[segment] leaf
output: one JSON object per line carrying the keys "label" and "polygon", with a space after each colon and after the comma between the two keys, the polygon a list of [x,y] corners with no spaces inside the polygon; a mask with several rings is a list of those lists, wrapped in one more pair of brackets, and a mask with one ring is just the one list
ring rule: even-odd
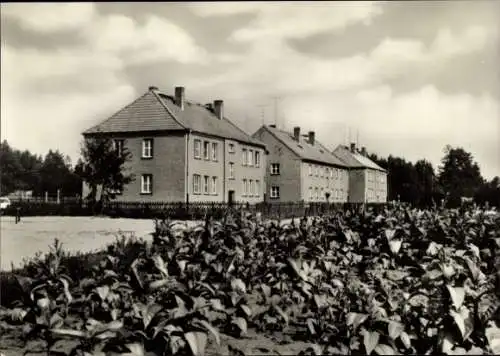
{"label": "leaf", "polygon": [[457,310],[460,308],[464,301],[465,295],[465,289],[462,287],[452,287],[451,285],[447,284],[446,286],[448,290],[452,300],[452,302],[454,306]]}
{"label": "leaf", "polygon": [[500,328],[494,326],[492,322],[490,326],[486,328],[485,333],[489,346],[492,351],[493,354],[496,355],[500,354]]}
{"label": "leaf", "polygon": [[289,322],[289,318],[288,316],[279,306],[275,305],[274,308],[278,313],[284,320],[286,324],[287,326]]}
{"label": "leaf", "polygon": [[402,332],[401,333],[400,338],[404,345],[407,349],[411,348],[411,341],[409,335],[404,331]]}
{"label": "leaf", "polygon": [[241,308],[249,318],[252,314],[252,312],[250,308],[246,305],[240,305]]}
{"label": "leaf", "polygon": [[462,338],[464,337],[465,333],[465,322],[461,315],[457,312],[456,311],[450,310],[450,314],[453,318],[461,334]]}
{"label": "leaf", "polygon": [[368,318],[368,314],[364,314],[352,312],[349,312],[347,316],[347,324],[348,326],[353,325],[354,330],[355,330]]}
{"label": "leaf", "polygon": [[152,282],[149,284],[149,288],[152,290],[155,290],[160,288],[168,284],[169,283],[169,279],[160,279],[162,280],[157,280]]}
{"label": "leaf", "polygon": [[399,355],[399,353],[390,346],[386,344],[379,344],[375,347],[374,351],[379,355]]}
{"label": "leaf", "polygon": [[315,335],[316,333],[314,325],[314,320],[312,318],[308,318],[307,321],[307,325],[309,330],[311,334],[311,335]]}
{"label": "leaf", "polygon": [[221,299],[211,299],[210,301],[213,308],[214,309],[218,311],[224,311],[225,309],[220,300]]}
{"label": "leaf", "polygon": [[188,332],[184,334],[184,336],[188,343],[191,349],[193,356],[203,356],[205,352],[205,349],[207,341],[207,334],[203,332],[197,332]]}
{"label": "leaf", "polygon": [[390,249],[393,254],[397,254],[399,251],[402,245],[402,240],[400,239],[396,239],[392,240],[389,240],[389,245]]}
{"label": "leaf", "polygon": [[396,340],[401,334],[404,330],[404,328],[403,324],[400,323],[395,321],[390,321],[388,325],[388,328],[389,336],[392,340]]}
{"label": "leaf", "polygon": [[152,259],[156,268],[166,277],[168,277],[168,272],[165,266],[165,262],[164,261],[160,255],[155,255],[150,259]]}
{"label": "leaf", "polygon": [[234,291],[238,291],[244,294],[246,293],[246,288],[245,284],[241,279],[237,278],[231,281],[231,286],[233,290]]}
{"label": "leaf", "polygon": [[363,337],[363,341],[366,351],[366,352],[369,356],[371,353],[375,348],[378,344],[380,336],[379,332],[374,331],[370,332],[371,331],[365,331]]}
{"label": "leaf", "polygon": [[101,286],[96,288],[96,290],[99,296],[103,301],[106,300],[107,297],[110,291],[110,290],[109,286],[105,285],[106,286]]}
{"label": "leaf", "polygon": [[146,354],[143,345],[139,343],[131,343],[125,345],[129,352],[127,352],[121,353],[121,356],[146,356]]}
{"label": "leaf", "polygon": [[463,340],[467,339],[472,332],[474,327],[474,323],[469,310],[465,307],[461,307],[459,312],[457,312],[450,310],[450,314],[453,318],[460,331]]}
{"label": "leaf", "polygon": [[291,258],[288,258],[287,261],[288,263],[292,268],[296,275],[297,276],[302,279],[303,278],[301,274],[301,270],[297,261]]}
{"label": "leaf", "polygon": [[214,337],[216,341],[217,345],[220,345],[220,337],[219,333],[216,328],[211,325],[211,324],[204,320],[199,320],[198,322],[206,328]]}
{"label": "leaf", "polygon": [[54,334],[61,336],[68,336],[81,338],[85,338],[87,334],[85,331],[68,329],[63,329],[55,328],[50,331]]}
{"label": "leaf", "polygon": [[247,322],[244,318],[240,317],[236,317],[238,318],[233,318],[232,323],[233,323],[238,326],[240,330],[242,335],[246,334],[247,332]]}
{"label": "leaf", "polygon": [[67,300],[68,304],[72,302],[73,298],[69,290],[69,283],[65,278],[61,278],[59,279],[63,285],[64,293]]}
{"label": "leaf", "polygon": [[467,245],[469,246],[469,248],[472,252],[477,258],[480,258],[480,253],[479,248],[475,245],[471,243]]}
{"label": "leaf", "polygon": [[386,229],[385,231],[385,235],[388,241],[393,240],[391,239],[395,236],[395,232],[397,232],[393,229]]}

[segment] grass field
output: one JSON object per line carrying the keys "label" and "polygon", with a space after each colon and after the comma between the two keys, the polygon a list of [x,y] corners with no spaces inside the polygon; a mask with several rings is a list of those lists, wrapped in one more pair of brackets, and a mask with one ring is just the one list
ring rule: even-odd
{"label": "grass field", "polygon": [[16,268],[26,258],[32,257],[38,252],[47,252],[54,239],[58,238],[63,244],[64,248],[73,252],[79,251],[86,252],[98,249],[114,241],[120,231],[128,235],[133,233],[135,236],[148,238],[154,227],[154,222],[149,219],[115,219],[99,217],[23,217],[21,223],[15,224],[14,217],[2,216],[0,222],[1,233],[0,246],[0,252],[1,270],[10,270],[12,262]]}

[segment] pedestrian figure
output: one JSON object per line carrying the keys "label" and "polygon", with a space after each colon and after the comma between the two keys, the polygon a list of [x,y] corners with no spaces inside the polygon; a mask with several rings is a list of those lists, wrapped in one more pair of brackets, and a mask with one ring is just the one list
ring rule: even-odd
{"label": "pedestrian figure", "polygon": [[17,207],[16,210],[15,223],[18,224],[16,223],[20,222],[21,218],[20,207]]}

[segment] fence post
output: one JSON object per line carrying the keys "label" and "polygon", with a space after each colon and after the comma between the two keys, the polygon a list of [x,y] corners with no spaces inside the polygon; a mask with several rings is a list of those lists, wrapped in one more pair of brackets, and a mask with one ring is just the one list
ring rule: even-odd
{"label": "fence post", "polygon": [[57,204],[60,204],[61,200],[60,202],[60,189],[57,189]]}
{"label": "fence post", "polygon": [[46,190],[45,195],[45,202],[48,202],[48,193]]}

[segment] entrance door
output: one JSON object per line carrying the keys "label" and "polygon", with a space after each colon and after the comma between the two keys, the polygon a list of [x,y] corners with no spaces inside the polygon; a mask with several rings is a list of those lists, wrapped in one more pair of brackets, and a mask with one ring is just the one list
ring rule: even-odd
{"label": "entrance door", "polygon": [[228,204],[231,205],[235,202],[234,201],[235,191],[233,190],[229,190],[228,193]]}

